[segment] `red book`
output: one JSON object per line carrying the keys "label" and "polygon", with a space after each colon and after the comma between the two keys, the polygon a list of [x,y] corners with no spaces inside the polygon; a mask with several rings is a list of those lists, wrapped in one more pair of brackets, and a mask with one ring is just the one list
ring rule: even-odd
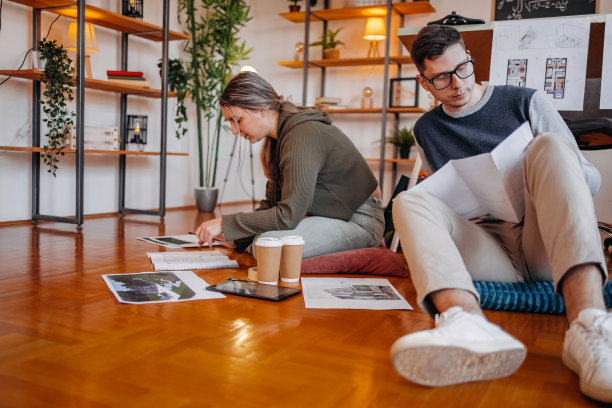
{"label": "red book", "polygon": [[137,77],[141,77],[143,76],[143,72],[136,71],[132,71],[112,70],[107,70],[107,75],[110,76],[122,76]]}

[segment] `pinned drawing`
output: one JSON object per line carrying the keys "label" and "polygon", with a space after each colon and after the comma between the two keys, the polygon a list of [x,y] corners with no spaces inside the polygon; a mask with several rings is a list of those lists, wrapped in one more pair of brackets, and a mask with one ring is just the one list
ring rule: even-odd
{"label": "pinned drawing", "polygon": [[582,110],[583,106],[590,27],[590,23],[587,17],[574,17],[550,20],[506,21],[496,22],[494,26],[489,82],[493,85],[512,85],[538,89],[547,93],[555,107],[560,110]]}
{"label": "pinned drawing", "polygon": [[527,71],[527,59],[508,59],[508,66],[506,82],[507,85],[512,85],[516,86],[525,87],[526,85]]}
{"label": "pinned drawing", "polygon": [[546,63],[546,68],[544,84],[544,89],[548,94],[552,94],[554,99],[560,99],[564,98],[567,63],[567,58],[547,58]]}

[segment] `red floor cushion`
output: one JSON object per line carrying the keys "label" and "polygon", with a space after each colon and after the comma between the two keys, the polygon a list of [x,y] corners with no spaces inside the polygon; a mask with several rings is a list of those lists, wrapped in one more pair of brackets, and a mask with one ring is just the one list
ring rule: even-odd
{"label": "red floor cushion", "polygon": [[354,274],[364,274],[394,276],[408,276],[409,274],[405,267],[399,255],[385,247],[372,247],[345,251],[309,258],[302,261],[301,274],[333,274],[337,273]]}

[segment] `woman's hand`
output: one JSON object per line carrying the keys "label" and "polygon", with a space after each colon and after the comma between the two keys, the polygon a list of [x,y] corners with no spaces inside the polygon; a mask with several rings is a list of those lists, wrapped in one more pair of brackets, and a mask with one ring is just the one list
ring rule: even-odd
{"label": "woman's hand", "polygon": [[222,231],[222,217],[218,217],[204,222],[196,229],[195,234],[198,238],[199,242],[198,243],[200,247],[206,242],[211,248],[213,241],[221,241],[224,246],[230,247],[234,247],[234,242],[225,242],[225,238]]}

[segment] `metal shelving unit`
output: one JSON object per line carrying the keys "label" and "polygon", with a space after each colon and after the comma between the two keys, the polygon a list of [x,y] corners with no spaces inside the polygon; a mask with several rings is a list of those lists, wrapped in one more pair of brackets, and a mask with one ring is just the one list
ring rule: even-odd
{"label": "metal shelving unit", "polygon": [[388,108],[389,92],[389,64],[393,63],[398,65],[398,73],[402,64],[408,64],[412,62],[409,56],[390,56],[391,20],[392,16],[400,16],[403,23],[403,16],[412,14],[436,12],[428,1],[418,1],[395,3],[391,0],[387,0],[386,5],[332,9],[328,9],[328,1],[326,0],[323,10],[311,10],[309,1],[305,2],[306,10],[302,12],[279,13],[281,17],[293,23],[305,23],[304,38],[304,44],[309,44],[310,22],[322,22],[324,33],[327,29],[327,21],[358,19],[364,19],[370,17],[386,17],[386,33],[384,57],[310,60],[309,55],[309,47],[304,47],[304,61],[280,61],[279,65],[292,69],[302,69],[303,84],[302,97],[302,104],[306,105],[308,78],[308,69],[313,68],[321,69],[321,82],[320,95],[325,95],[325,74],[327,68],[376,65],[384,65],[383,86],[383,101],[382,108],[372,109],[327,109],[326,111],[335,114],[381,114],[381,147],[379,159],[367,159],[370,161],[379,160],[379,185],[383,190],[385,165],[390,162],[393,167],[394,179],[398,163],[413,163],[413,161],[396,159],[385,159],[385,148],[387,128],[387,114],[395,114],[395,121],[399,123],[399,113],[424,113],[425,110],[418,108]]}
{"label": "metal shelving unit", "polygon": [[[0,150],[32,152],[32,223],[42,220],[76,224],[78,229],[82,228],[84,211],[83,205],[84,189],[84,154],[89,153],[119,155],[119,198],[118,209],[120,213],[136,213],[158,215],[163,218],[165,213],[166,156],[170,154],[166,150],[167,128],[167,98],[176,94],[168,92],[167,74],[168,70],[168,41],[189,39],[186,35],[169,30],[169,0],[163,0],[163,23],[161,27],[99,8],[85,4],[85,0],[10,0],[32,8],[32,46],[35,50],[41,35],[40,14],[44,11],[76,19],[77,23],[77,70],[75,78],[76,100],[76,149],[64,149],[65,153],[75,153],[76,181],[75,217],[65,217],[40,214],[40,156],[42,149],[40,145],[40,124],[41,118],[40,103],[42,70],[0,71],[0,75],[12,76],[33,81],[32,103],[32,147],[24,148],[16,148],[9,146],[0,146]],[[121,70],[127,70],[128,36],[133,35],[153,41],[160,41],[162,45],[162,85],[161,90],[116,84],[109,81],[84,78],[84,26],[85,22],[111,29],[122,33],[121,50]],[[84,150],[84,92],[86,88],[118,93],[120,94],[120,124],[121,151]],[[126,147],[126,125],[127,95],[134,95],[161,99],[161,140],[159,152],[127,152]],[[125,207],[126,156],[139,154],[144,155],[160,155],[159,207],[157,210],[144,210]],[[173,153],[177,155],[187,155],[182,153]]]}

